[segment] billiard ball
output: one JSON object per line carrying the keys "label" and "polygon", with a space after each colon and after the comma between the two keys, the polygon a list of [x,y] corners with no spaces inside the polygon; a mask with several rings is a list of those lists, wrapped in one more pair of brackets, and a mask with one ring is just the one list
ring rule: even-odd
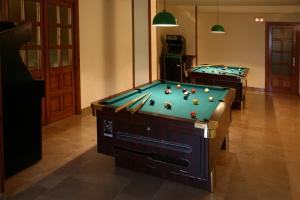
{"label": "billiard ball", "polygon": [[171,89],[165,89],[165,94],[171,94],[172,93]]}
{"label": "billiard ball", "polygon": [[189,95],[184,95],[184,99],[187,100]]}
{"label": "billiard ball", "polygon": [[164,106],[166,109],[171,109],[172,106],[170,102],[166,102],[165,101]]}
{"label": "billiard ball", "polygon": [[176,88],[177,86],[177,89],[181,88],[181,85],[179,84],[177,84]]}
{"label": "billiard ball", "polygon": [[192,118],[196,118],[196,111],[195,113],[194,111],[190,113],[190,115]]}
{"label": "billiard ball", "polygon": [[215,99],[211,96],[208,98],[210,102],[211,102]]}
{"label": "billiard ball", "polygon": [[154,105],[155,103],[155,102],[152,98],[150,101],[150,105]]}
{"label": "billiard ball", "polygon": [[209,88],[205,88],[204,91],[206,93],[210,92],[209,91]]}
{"label": "billiard ball", "polygon": [[171,86],[169,85],[167,85],[167,89],[171,89]]}
{"label": "billiard ball", "polygon": [[192,92],[190,93],[195,93],[196,91],[195,87],[194,89],[193,87],[190,91]]}
{"label": "billiard ball", "polygon": [[191,93],[189,91],[185,91],[184,94],[186,96],[187,96]]}
{"label": "billiard ball", "polygon": [[183,93],[187,91],[188,90],[184,88],[182,91]]}
{"label": "billiard ball", "polygon": [[199,100],[197,99],[193,99],[192,102],[194,105],[198,105],[199,104]]}

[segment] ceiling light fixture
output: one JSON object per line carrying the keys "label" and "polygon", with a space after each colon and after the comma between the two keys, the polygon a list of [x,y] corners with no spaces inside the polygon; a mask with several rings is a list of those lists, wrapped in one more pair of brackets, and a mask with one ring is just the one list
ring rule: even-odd
{"label": "ceiling light fixture", "polygon": [[152,25],[154,26],[163,27],[171,27],[178,26],[177,20],[175,16],[169,12],[166,11],[166,5],[165,0],[164,1],[164,8],[162,12],[157,13],[153,19]]}
{"label": "ceiling light fixture", "polygon": [[255,22],[264,22],[264,18],[262,17],[256,17],[255,20]]}
{"label": "ceiling light fixture", "polygon": [[211,29],[211,33],[225,33],[225,30],[223,26],[218,23],[219,13],[219,11],[218,0],[217,1],[217,24],[212,27]]}

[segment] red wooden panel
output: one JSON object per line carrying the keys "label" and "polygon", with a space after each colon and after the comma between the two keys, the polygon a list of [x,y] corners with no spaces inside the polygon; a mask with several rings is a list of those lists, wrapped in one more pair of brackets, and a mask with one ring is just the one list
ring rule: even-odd
{"label": "red wooden panel", "polygon": [[69,107],[72,107],[73,105],[73,97],[72,93],[67,93],[63,95],[63,108],[65,109]]}
{"label": "red wooden panel", "polygon": [[60,109],[60,97],[58,96],[54,97],[51,97],[50,100],[50,108],[51,112],[58,112]]}
{"label": "red wooden panel", "polygon": [[51,75],[49,79],[50,87],[51,90],[56,90],[60,89],[60,75],[58,74],[53,74],[55,75]]}
{"label": "red wooden panel", "polygon": [[68,72],[63,74],[63,85],[64,89],[66,87],[72,87],[73,86],[72,75],[72,71]]}

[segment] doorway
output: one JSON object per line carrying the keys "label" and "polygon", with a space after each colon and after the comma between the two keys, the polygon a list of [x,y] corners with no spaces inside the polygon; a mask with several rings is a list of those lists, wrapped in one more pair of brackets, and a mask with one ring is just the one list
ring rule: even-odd
{"label": "doorway", "polygon": [[300,23],[270,22],[266,22],[266,71],[266,91],[273,92],[281,92],[293,94],[299,94],[299,34],[299,29]]}

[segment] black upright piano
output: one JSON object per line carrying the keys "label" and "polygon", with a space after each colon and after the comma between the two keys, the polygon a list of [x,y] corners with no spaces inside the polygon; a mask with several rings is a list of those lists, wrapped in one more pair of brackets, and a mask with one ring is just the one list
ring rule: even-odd
{"label": "black upright piano", "polygon": [[2,90],[1,94],[2,102],[3,129],[4,149],[4,167],[5,177],[11,176],[33,164],[40,160],[42,155],[41,136],[41,101],[44,96],[44,81],[40,80],[34,80],[24,64],[20,56],[20,48],[25,44],[31,40],[32,28],[31,24],[18,24],[11,22],[0,22],[0,61],[1,77]]}

